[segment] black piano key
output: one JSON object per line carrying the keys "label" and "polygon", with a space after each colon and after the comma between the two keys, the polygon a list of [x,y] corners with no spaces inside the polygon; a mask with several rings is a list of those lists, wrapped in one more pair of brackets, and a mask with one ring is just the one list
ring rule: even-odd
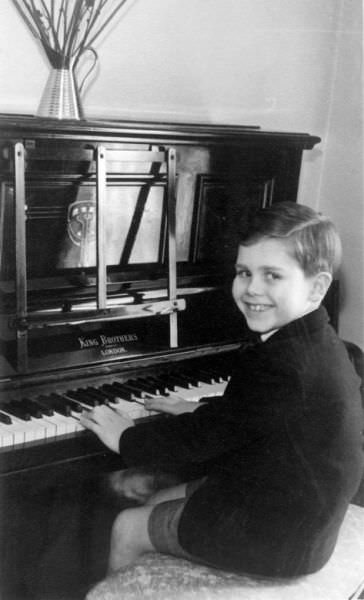
{"label": "black piano key", "polygon": [[217,364],[214,368],[219,372],[220,376],[226,379],[231,375],[232,367],[231,363],[230,363],[225,360],[223,360]]}
{"label": "black piano key", "polygon": [[136,380],[136,385],[143,391],[147,393],[157,395],[161,395],[161,391],[159,386],[155,383],[149,382],[145,379],[140,379]]}
{"label": "black piano key", "polygon": [[71,398],[67,398],[67,391],[65,394],[61,396],[61,397],[65,403],[66,404],[70,407],[71,411],[74,412],[81,413],[84,409],[84,407],[79,403],[81,402]]}
{"label": "black piano key", "polygon": [[99,388],[87,388],[86,392],[90,397],[92,399],[99,405],[104,404],[108,404],[110,401],[115,402],[115,393],[110,393],[112,392]]}
{"label": "black piano key", "polygon": [[145,392],[144,392],[137,388],[126,383],[113,382],[112,384],[105,384],[101,387],[110,393],[111,397],[110,399],[115,398],[111,401],[115,401],[119,398],[131,402],[137,401],[145,396]]}
{"label": "black piano key", "polygon": [[224,381],[224,371],[223,369],[215,368],[206,369],[206,371],[212,375],[217,383],[220,383]]}
{"label": "black piano key", "polygon": [[66,390],[64,393],[64,394],[68,399],[72,399],[76,401],[79,401],[80,394],[80,390]]}
{"label": "black piano key", "polygon": [[77,389],[79,401],[86,403],[88,399],[96,405],[102,404],[106,400],[106,396],[100,392],[97,388],[90,387],[86,388],[79,388]]}
{"label": "black piano key", "polygon": [[217,383],[221,383],[225,380],[223,375],[221,371],[213,368],[207,368],[206,371],[209,374],[213,377],[215,382]]}
{"label": "black piano key", "polygon": [[[102,403],[102,399],[99,394],[97,395],[86,390],[82,388],[78,388],[77,390],[72,390],[72,396],[74,397],[68,399],[71,404],[74,408],[75,412],[81,412],[86,408],[84,407],[90,408],[98,405]],[[68,398],[69,392],[64,393]]]}
{"label": "black piano key", "polygon": [[186,371],[182,370],[184,371],[178,371],[178,375],[183,377],[193,386],[197,387],[201,385],[201,382],[197,376],[191,371]]}
{"label": "black piano key", "polygon": [[116,392],[110,388],[109,387],[110,384],[104,384],[98,388],[96,388],[95,393],[96,391],[95,398],[97,393],[100,403],[106,403],[115,401],[116,396]]}
{"label": "black piano key", "polygon": [[163,379],[159,379],[155,377],[149,377],[149,376],[144,379],[147,383],[152,385],[152,387],[157,387],[158,390],[160,395],[166,395],[168,394],[170,390]]}
{"label": "black piano key", "polygon": [[[96,398],[95,397],[92,393],[88,394],[83,395],[82,399],[82,403],[86,404],[87,406],[94,407],[100,404],[100,399]],[[68,390],[65,394],[70,398],[81,402],[80,398],[80,394],[77,391],[73,390]]]}
{"label": "black piano key", "polygon": [[124,385],[120,383],[115,382],[112,384],[104,384],[107,385],[112,385],[112,389],[114,394],[114,397],[119,397],[123,399],[128,401],[132,401],[133,399],[133,392],[129,389],[127,389]]}
{"label": "black piano key", "polygon": [[4,424],[12,424],[12,421],[10,416],[4,413],[0,412],[0,422]]}
{"label": "black piano key", "polygon": [[166,377],[166,382],[168,386],[172,385],[180,387],[187,389],[189,389],[192,387],[187,378],[176,374],[168,374]]}
{"label": "black piano key", "polygon": [[71,416],[71,412],[72,410],[71,405],[67,400],[67,399],[58,394],[54,393],[48,396],[50,404],[55,412],[60,414],[64,416]]}
{"label": "black piano key", "polygon": [[40,404],[42,403],[38,402],[38,398],[34,399],[32,399],[32,403],[36,405],[42,413],[43,415],[48,416],[52,416],[54,415],[54,411],[51,407],[46,405],[47,404]]}
{"label": "black piano key", "polygon": [[19,402],[14,401],[10,401],[6,403],[2,406],[2,407],[4,411],[20,419],[25,421],[29,421],[31,420],[31,416],[29,412],[27,410],[23,408]]}
{"label": "black piano key", "polygon": [[41,405],[49,406],[56,412],[64,416],[71,416],[71,408],[64,398],[56,394],[51,394],[47,396],[42,396],[38,397],[38,401]]}
{"label": "black piano key", "polygon": [[79,401],[67,397],[67,393],[63,394],[55,394],[54,397],[55,401],[59,401],[61,407],[62,406],[67,406],[67,410],[69,407],[69,413],[74,412],[76,412],[81,413],[83,409]]}
{"label": "black piano key", "polygon": [[24,409],[26,411],[34,418],[42,418],[43,414],[41,408],[35,403],[31,400],[27,398],[23,398],[20,402],[21,405]]}
{"label": "black piano key", "polygon": [[169,379],[167,375],[162,375],[159,377],[153,377],[152,380],[157,383],[162,391],[162,395],[171,391],[176,391],[177,387],[177,384]]}
{"label": "black piano key", "polygon": [[110,394],[105,390],[102,389],[102,386],[95,388],[88,388],[87,391],[91,393],[95,398],[99,400],[100,404],[104,402],[110,398]]}
{"label": "black piano key", "polygon": [[[211,384],[216,383],[215,379],[212,374],[210,374],[204,371],[192,369],[191,372],[192,377],[195,377],[198,381],[202,383]],[[186,371],[186,374],[189,374],[189,371]]]}
{"label": "black piano key", "polygon": [[134,380],[129,380],[121,384],[124,390],[129,392],[133,395],[138,398],[143,398],[145,394],[144,394],[143,390],[139,386],[134,383]]}
{"label": "black piano key", "polygon": [[130,379],[126,381],[121,385],[125,385],[127,389],[129,389],[134,392],[136,396],[140,398],[144,396],[145,391],[138,381],[139,380],[134,379]]}

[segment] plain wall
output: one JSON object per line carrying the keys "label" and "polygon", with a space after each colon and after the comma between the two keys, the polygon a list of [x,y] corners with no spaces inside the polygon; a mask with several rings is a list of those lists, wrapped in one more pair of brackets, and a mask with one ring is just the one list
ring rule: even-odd
{"label": "plain wall", "polygon": [[[362,89],[361,74],[362,0],[129,0],[95,45],[99,60],[85,88],[83,104],[86,117],[258,125],[264,129],[305,132],[320,136],[322,141],[315,149],[304,153],[298,201],[310,205],[333,217],[342,235],[344,250],[344,260],[341,272],[342,290],[342,306],[340,316],[340,336],[364,347],[363,272]],[[43,51],[26,27],[10,0],[0,2],[0,112],[35,114],[49,73],[49,67]],[[78,74],[79,82],[90,63],[86,58]]]}

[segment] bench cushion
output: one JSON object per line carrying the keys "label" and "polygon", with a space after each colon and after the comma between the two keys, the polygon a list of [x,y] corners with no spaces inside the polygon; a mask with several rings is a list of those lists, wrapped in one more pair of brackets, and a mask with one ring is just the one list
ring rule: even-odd
{"label": "bench cushion", "polygon": [[337,545],[330,560],[318,573],[289,580],[276,580],[238,575],[192,563],[186,560],[156,553],[146,554],[135,563],[100,582],[88,593],[87,600],[244,600],[304,600],[312,599],[319,600],[348,600],[364,579],[364,508],[354,505],[350,505],[339,534]]}

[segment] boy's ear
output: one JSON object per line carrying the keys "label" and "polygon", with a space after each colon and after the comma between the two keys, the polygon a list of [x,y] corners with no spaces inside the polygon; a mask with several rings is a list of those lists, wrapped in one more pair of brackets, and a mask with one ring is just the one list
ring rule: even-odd
{"label": "boy's ear", "polygon": [[313,284],[311,292],[311,300],[314,302],[321,302],[327,292],[332,281],[332,275],[328,272],[320,272],[314,276]]}

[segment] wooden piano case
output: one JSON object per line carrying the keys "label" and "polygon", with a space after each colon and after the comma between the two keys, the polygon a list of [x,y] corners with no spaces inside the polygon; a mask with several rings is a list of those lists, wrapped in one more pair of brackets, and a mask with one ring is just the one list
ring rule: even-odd
{"label": "wooden piano case", "polygon": [[[0,199],[0,373],[1,406],[55,392],[62,395],[75,388],[99,385],[117,378],[120,382],[150,373],[168,373],[185,365],[214,364],[216,369],[250,336],[230,297],[239,223],[256,207],[286,200],[296,201],[302,154],[321,140],[308,134],[269,132],[253,127],[99,121],[60,121],[13,115],[0,117],[1,194]],[[43,440],[27,441],[0,449],[1,519],[1,599],[80,598],[90,582],[103,576],[110,525],[116,509],[104,489],[104,474],[123,465],[121,459],[108,453],[89,432],[74,432]],[[336,325],[335,295],[329,298],[331,318]]]}

